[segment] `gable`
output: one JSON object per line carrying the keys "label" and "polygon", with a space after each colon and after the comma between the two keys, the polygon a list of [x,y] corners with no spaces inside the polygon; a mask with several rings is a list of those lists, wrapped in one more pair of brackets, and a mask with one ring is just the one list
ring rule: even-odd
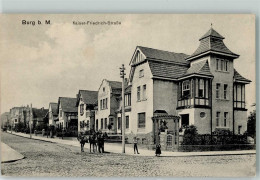
{"label": "gable", "polygon": [[133,55],[129,64],[130,65],[132,65],[140,63],[144,61],[145,61],[146,57],[143,53],[138,46],[137,46]]}

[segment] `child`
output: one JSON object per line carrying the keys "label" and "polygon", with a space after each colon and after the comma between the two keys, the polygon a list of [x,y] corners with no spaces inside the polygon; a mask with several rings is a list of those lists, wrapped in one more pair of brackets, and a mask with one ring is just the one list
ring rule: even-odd
{"label": "child", "polygon": [[159,144],[157,145],[156,146],[156,153],[155,151],[156,156],[160,156],[161,152],[161,145]]}

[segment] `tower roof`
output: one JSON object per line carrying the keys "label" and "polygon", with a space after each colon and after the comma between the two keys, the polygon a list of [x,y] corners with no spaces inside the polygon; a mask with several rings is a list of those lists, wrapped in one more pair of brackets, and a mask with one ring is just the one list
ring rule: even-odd
{"label": "tower roof", "polygon": [[217,32],[212,28],[210,30],[199,39],[200,43],[199,47],[196,50],[192,55],[186,58],[186,60],[191,60],[197,57],[199,57],[209,53],[219,54],[232,57],[234,58],[238,58],[239,56],[227,48],[223,41],[224,37]]}
{"label": "tower roof", "polygon": [[211,27],[207,32],[207,33],[202,36],[199,40],[201,40],[205,38],[210,36],[213,37],[222,39],[226,39],[224,37],[217,32]]}

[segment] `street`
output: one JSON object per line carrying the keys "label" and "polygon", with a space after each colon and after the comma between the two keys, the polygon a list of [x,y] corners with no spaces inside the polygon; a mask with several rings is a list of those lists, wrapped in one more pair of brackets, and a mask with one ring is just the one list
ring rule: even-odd
{"label": "street", "polygon": [[1,132],[1,140],[12,148],[21,153],[26,158],[10,163],[3,163],[1,167],[2,175],[7,176],[64,176],[69,177],[82,176],[105,177],[118,177],[126,176],[139,177],[143,176],[146,177],[159,176],[163,177],[167,176],[178,177],[230,177],[253,176],[255,175],[255,163],[256,155],[239,155],[217,156],[176,157],[156,157],[132,156],[120,154],[108,153],[101,154],[95,153],[90,154],[88,150],[89,144],[85,144],[85,152],[81,153],[79,148],[73,146],[53,143],[40,141],[17,136]]}

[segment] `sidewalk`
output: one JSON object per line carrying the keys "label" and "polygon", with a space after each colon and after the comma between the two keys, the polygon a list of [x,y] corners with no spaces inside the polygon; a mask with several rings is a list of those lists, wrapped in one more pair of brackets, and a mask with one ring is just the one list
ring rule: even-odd
{"label": "sidewalk", "polygon": [[[209,156],[230,155],[235,155],[252,154],[256,154],[256,150],[242,150],[238,151],[214,151],[194,152],[180,152],[162,151],[161,157],[176,157],[197,156]],[[79,147],[79,151],[80,149],[80,145],[78,141],[74,140],[66,140],[55,138],[49,138],[32,135],[32,138],[35,139],[43,141],[68,145]],[[126,146],[125,149],[125,153],[126,155],[145,156],[155,156],[155,151],[146,149],[140,149],[139,147],[139,153],[141,154],[134,154],[133,149],[133,147]],[[122,153],[122,148],[121,144],[109,143],[105,143],[105,150],[106,152],[115,153]],[[28,138],[30,138],[30,135],[28,134],[12,132],[13,135],[16,135]],[[89,145],[88,142],[85,146],[85,150],[89,151]],[[10,131],[7,132],[10,133]]]}
{"label": "sidewalk", "polygon": [[24,156],[10,147],[4,143],[1,142],[1,162],[4,163],[11,162],[25,158],[24,157]]}

